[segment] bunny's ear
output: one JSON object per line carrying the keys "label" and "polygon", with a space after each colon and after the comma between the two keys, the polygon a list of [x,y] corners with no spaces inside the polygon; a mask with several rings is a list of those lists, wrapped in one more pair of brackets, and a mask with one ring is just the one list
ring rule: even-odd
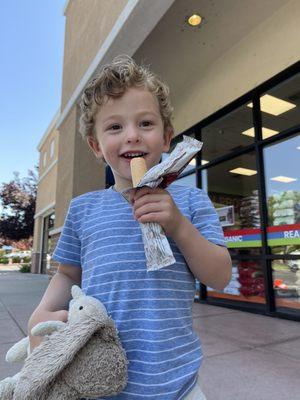
{"label": "bunny's ear", "polygon": [[82,290],[81,290],[79,286],[75,285],[73,285],[71,290],[72,296],[74,299],[78,299],[79,297],[84,296],[84,294]]}

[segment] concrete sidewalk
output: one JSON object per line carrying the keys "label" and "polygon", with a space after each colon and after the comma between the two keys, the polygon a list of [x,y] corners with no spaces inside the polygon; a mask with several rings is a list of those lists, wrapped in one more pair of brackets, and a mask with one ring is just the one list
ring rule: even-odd
{"label": "concrete sidewalk", "polygon": [[[204,359],[200,374],[202,388],[206,395],[208,400],[300,400],[300,324],[296,322],[278,319],[217,307],[201,304],[194,304],[194,328],[201,334],[204,354]],[[9,364],[5,362],[6,351],[16,342],[27,334],[27,322],[32,312],[38,304],[49,282],[48,276],[43,275],[23,274],[19,272],[0,272],[0,379],[15,374],[20,368],[21,364]]]}

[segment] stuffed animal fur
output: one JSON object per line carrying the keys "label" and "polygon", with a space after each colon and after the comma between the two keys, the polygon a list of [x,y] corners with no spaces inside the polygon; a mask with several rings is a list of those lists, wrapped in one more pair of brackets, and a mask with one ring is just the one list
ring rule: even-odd
{"label": "stuffed animal fur", "polygon": [[0,400],[78,400],[84,397],[91,398],[98,398],[104,396],[112,396],[121,392],[127,384],[127,367],[128,363],[125,352],[122,348],[114,322],[107,314],[106,310],[102,303],[95,298],[85,295],[78,286],[73,286],[67,323],[56,321],[41,322],[32,329],[31,335],[44,336],[44,341],[29,354],[29,341],[27,337],[18,342],[7,352],[6,361],[11,362],[25,361],[23,368],[19,373],[0,382]]}

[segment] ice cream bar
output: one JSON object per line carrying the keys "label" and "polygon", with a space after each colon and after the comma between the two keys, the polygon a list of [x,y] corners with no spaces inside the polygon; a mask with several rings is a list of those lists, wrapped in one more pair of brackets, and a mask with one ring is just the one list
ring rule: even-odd
{"label": "ice cream bar", "polygon": [[132,178],[133,187],[136,187],[140,181],[147,171],[147,168],[146,163],[144,158],[140,157],[136,157],[132,159],[130,163]]}
{"label": "ice cream bar", "polygon": [[[183,141],[177,144],[175,148],[165,160],[149,169],[148,172],[143,158],[133,158],[131,161],[131,169],[133,186],[138,188],[146,186],[150,188],[165,188],[176,179],[193,158],[197,152],[201,150],[203,143],[191,137],[183,135]],[[147,271],[155,271],[173,264],[177,261],[176,260],[164,231],[162,227],[157,222],[149,222],[147,223],[140,223],[145,252]],[[130,195],[131,187],[123,191],[124,196],[130,203]],[[127,198],[124,193],[126,193]]]}

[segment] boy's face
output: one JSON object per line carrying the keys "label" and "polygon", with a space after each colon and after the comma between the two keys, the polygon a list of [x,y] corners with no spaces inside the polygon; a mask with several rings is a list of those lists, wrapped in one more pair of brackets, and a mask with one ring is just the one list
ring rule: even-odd
{"label": "boy's face", "polygon": [[163,122],[161,116],[157,99],[146,89],[133,87],[127,89],[125,93],[119,98],[110,98],[102,105],[95,118],[95,127],[98,144],[95,139],[89,138],[88,142],[97,157],[103,157],[112,170],[115,180],[115,186],[118,191],[132,186],[130,164],[131,159],[130,154],[137,153],[142,153],[148,169],[159,163],[162,152],[168,152],[173,134],[172,128],[164,132]]}

